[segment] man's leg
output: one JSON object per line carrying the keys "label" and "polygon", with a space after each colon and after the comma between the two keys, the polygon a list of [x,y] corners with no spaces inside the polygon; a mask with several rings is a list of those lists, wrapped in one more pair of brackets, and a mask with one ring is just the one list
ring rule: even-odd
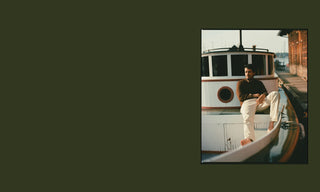
{"label": "man's leg", "polygon": [[274,126],[274,121],[275,123],[278,119],[278,112],[280,99],[280,95],[278,91],[274,91],[270,93],[269,93],[267,97],[266,97],[264,102],[257,107],[257,110],[263,110],[270,106],[270,121],[268,129],[268,132],[272,130]]}
{"label": "man's leg", "polygon": [[275,91],[271,92],[267,97],[267,100],[271,101],[270,102],[270,120],[273,121],[277,121],[278,119],[279,104],[280,100],[280,96],[279,92]]}
{"label": "man's leg", "polygon": [[267,97],[267,100],[270,100],[270,122],[269,126],[268,131],[270,131],[272,130],[274,126],[274,121],[275,123],[278,119],[279,104],[280,100],[280,96],[279,92],[275,91],[271,92]]}
{"label": "man's leg", "polygon": [[244,145],[249,143],[255,140],[254,125],[254,118],[256,110],[256,99],[251,99],[244,101],[240,110],[243,118],[244,126],[244,138],[245,139],[241,140],[241,145]]}

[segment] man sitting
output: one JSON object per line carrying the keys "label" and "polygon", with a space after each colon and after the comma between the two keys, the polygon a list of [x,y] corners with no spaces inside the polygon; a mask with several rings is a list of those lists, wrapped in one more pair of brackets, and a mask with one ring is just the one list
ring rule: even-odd
{"label": "man sitting", "polygon": [[241,108],[240,111],[242,115],[244,123],[244,138],[241,142],[241,145],[245,145],[254,141],[255,140],[254,125],[254,119],[256,111],[261,111],[267,109],[270,105],[270,121],[268,129],[268,132],[272,130],[274,126],[274,122],[277,121],[278,115],[278,109],[279,105],[280,95],[276,90],[268,94],[264,84],[260,81],[254,78],[255,73],[253,65],[250,64],[245,66],[244,70],[245,74],[245,79],[239,81],[237,85],[237,94],[241,104]]}

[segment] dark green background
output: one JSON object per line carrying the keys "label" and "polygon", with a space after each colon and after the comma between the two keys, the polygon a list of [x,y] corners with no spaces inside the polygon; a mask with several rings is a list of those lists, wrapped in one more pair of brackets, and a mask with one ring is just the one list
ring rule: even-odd
{"label": "dark green background", "polygon": [[[45,4],[28,2],[6,6],[9,11],[4,16],[3,54],[4,58],[2,74],[3,97],[2,152],[4,181],[12,191],[30,190],[37,191],[76,191],[76,187],[85,191],[100,191],[110,188],[120,191],[130,190],[151,191],[189,191],[228,189],[233,190],[276,189],[280,186],[285,186],[286,190],[300,191],[314,184],[317,177],[310,177],[319,170],[317,150],[318,142],[316,138],[318,134],[316,111],[319,107],[314,91],[317,87],[317,76],[319,29],[313,13],[317,11],[315,7],[308,4],[281,3],[276,1],[260,3],[256,1],[248,2],[258,6],[254,8],[240,1],[232,2],[199,1],[192,3],[184,1],[174,2],[131,1],[114,3],[78,2],[73,3],[57,2]],[[308,29],[309,104],[309,163],[300,165],[215,164],[205,165],[200,164],[200,68],[201,32],[202,28],[225,29],[260,29],[301,28]]]}

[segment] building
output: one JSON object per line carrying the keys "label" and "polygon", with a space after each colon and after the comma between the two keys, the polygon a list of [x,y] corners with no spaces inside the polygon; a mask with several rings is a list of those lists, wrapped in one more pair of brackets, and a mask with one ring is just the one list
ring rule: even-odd
{"label": "building", "polygon": [[308,80],[308,74],[307,70],[308,60],[307,54],[308,44],[307,37],[308,39],[308,34],[307,30],[281,30],[279,33],[280,36],[284,36],[287,35],[288,37],[288,41],[289,61],[289,69],[291,74],[293,74],[297,75],[306,80]]}

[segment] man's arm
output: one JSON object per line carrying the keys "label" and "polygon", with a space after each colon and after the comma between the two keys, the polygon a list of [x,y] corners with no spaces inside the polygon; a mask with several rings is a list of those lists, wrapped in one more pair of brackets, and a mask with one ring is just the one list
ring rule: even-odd
{"label": "man's arm", "polygon": [[256,101],[257,105],[261,104],[264,100],[266,96],[265,94],[261,94]]}
{"label": "man's arm", "polygon": [[244,100],[258,97],[260,97],[255,94],[249,94],[246,89],[243,81],[240,80],[237,84],[237,95],[240,102],[243,102]]}
{"label": "man's arm", "polygon": [[257,105],[258,105],[262,103],[267,95],[268,95],[268,93],[264,85],[260,80],[259,83],[259,92],[260,94],[257,100],[256,99]]}
{"label": "man's arm", "polygon": [[241,79],[239,82],[238,80],[237,87],[237,95],[240,102],[243,102],[245,98],[247,95],[242,92],[244,92],[243,87]]}
{"label": "man's arm", "polygon": [[260,94],[264,94],[266,97],[268,94],[268,93],[264,85],[260,80],[259,83],[260,84],[259,87],[259,92]]}

